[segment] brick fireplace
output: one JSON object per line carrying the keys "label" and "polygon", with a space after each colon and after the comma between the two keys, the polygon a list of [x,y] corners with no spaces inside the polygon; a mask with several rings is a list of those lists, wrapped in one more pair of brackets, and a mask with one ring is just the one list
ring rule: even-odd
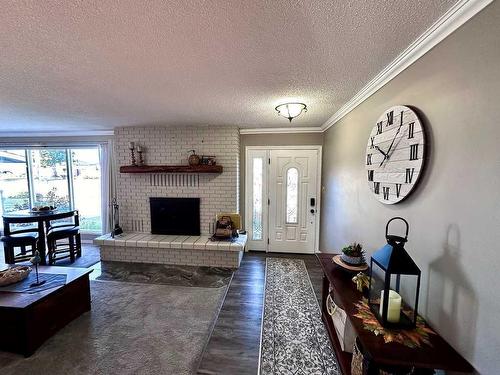
{"label": "brick fireplace", "polygon": [[128,174],[116,173],[116,193],[120,209],[120,222],[124,230],[129,231],[150,233],[151,229],[149,197],[167,197],[200,198],[200,229],[202,234],[209,234],[213,232],[213,224],[215,216],[218,212],[237,212],[239,200],[239,161],[240,149],[238,128],[234,127],[159,127],[121,127],[115,129],[115,160],[117,167],[130,164],[128,145],[132,141],[144,148],[145,164],[186,165],[190,150],[195,149],[198,155],[216,156],[218,164],[223,166],[224,170],[222,174]]}
{"label": "brick fireplace", "polygon": [[[149,165],[186,165],[190,150],[196,150],[198,155],[216,156],[218,164],[223,166],[223,174],[146,173],[132,174],[116,172],[116,194],[120,209],[120,223],[124,230],[124,234],[113,238],[108,234],[95,238],[94,243],[101,247],[101,259],[105,261],[115,261],[225,267],[235,268],[239,266],[246,243],[246,235],[241,236],[234,241],[212,241],[209,236],[213,233],[215,216],[220,212],[237,212],[239,199],[239,130],[235,127],[197,127],[193,128],[141,127],[124,127],[115,129],[115,161],[117,167],[130,164],[128,142],[134,142],[145,150],[145,162]],[[161,231],[156,234],[151,234],[151,221],[150,198],[184,198],[193,198],[199,207],[200,227],[196,233],[170,234]],[[168,216],[159,219],[168,222]]]}

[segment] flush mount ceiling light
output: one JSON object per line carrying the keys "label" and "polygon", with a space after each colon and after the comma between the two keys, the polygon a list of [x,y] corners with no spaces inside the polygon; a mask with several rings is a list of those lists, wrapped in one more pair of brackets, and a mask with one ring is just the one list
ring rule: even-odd
{"label": "flush mount ceiling light", "polygon": [[286,118],[291,122],[294,118],[299,116],[302,112],[307,112],[307,106],[303,103],[294,102],[290,103],[287,103],[281,104],[275,107],[275,110],[279,113],[277,114]]}

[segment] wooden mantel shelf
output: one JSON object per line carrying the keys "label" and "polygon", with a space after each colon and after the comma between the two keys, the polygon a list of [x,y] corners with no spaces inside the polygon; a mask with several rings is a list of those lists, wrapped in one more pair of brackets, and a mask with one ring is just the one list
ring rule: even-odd
{"label": "wooden mantel shelf", "polygon": [[219,174],[223,172],[223,167],[219,165],[199,165],[195,166],[183,165],[146,165],[142,166],[120,166],[120,173],[211,173],[215,173]]}

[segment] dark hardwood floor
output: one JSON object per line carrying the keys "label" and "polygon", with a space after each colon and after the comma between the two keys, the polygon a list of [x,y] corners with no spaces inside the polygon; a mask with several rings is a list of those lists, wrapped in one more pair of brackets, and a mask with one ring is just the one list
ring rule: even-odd
{"label": "dark hardwood floor", "polygon": [[[321,290],[323,273],[315,255],[306,255],[278,253],[246,252],[244,256],[239,269],[235,271],[224,302],[215,325],[214,329],[205,349],[198,368],[198,374],[257,374],[259,361],[261,325],[265,279],[265,265],[267,257],[283,257],[300,259],[304,260],[308,272],[318,301],[321,301]],[[152,265],[145,276],[141,270],[145,265],[126,264],[120,267],[128,267],[133,269],[133,273],[124,276],[121,268],[117,271],[112,268],[113,264],[104,265],[99,262],[88,268],[94,269],[90,275],[90,279],[108,279],[137,282],[138,277],[144,283],[154,274],[154,280],[158,279],[159,271],[154,268],[159,266]],[[186,267],[173,267],[168,268],[183,268],[178,272],[169,272],[169,279],[164,283],[178,285],[170,279],[174,276],[183,276],[186,272]],[[94,250],[94,245],[84,244],[82,250]],[[0,258],[3,253],[1,249]]]}
{"label": "dark hardwood floor", "polygon": [[243,258],[240,268],[235,272],[212,334],[203,354],[198,370],[198,374],[257,374],[258,369],[262,313],[265,278],[265,263],[267,257],[282,257],[304,259],[318,302],[321,298],[322,272],[319,263],[314,255],[285,254],[253,252],[246,252]]}

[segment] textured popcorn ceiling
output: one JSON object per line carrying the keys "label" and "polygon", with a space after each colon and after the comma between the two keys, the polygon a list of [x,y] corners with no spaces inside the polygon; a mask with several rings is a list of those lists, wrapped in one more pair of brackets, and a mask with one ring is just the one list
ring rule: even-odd
{"label": "textured popcorn ceiling", "polygon": [[122,1],[114,0],[76,1],[21,0],[0,2],[0,132],[109,130],[116,126],[145,125],[237,125],[241,127],[288,127],[288,121],[276,115],[273,107],[287,99],[301,100],[309,106],[309,112],[295,120],[291,126],[319,126],[454,4],[456,0],[363,0],[287,1],[281,0],[255,1],[158,1]]}

